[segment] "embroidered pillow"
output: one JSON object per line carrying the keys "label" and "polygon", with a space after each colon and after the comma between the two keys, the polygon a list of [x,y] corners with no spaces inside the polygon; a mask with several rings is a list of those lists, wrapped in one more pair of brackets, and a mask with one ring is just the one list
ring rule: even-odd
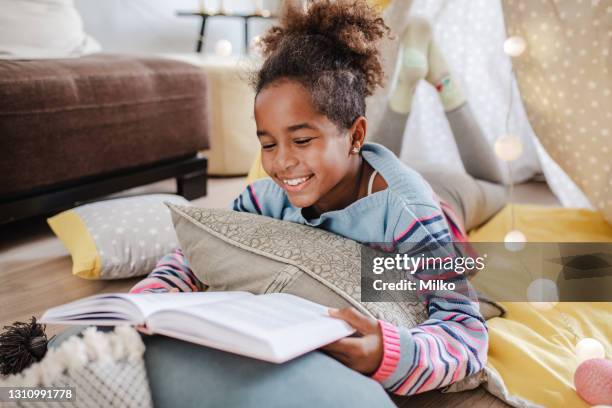
{"label": "embroidered pillow", "polygon": [[324,230],[253,214],[219,209],[209,209],[168,204],[172,212],[173,221],[180,245],[196,276],[213,291],[243,290],[255,293],[283,292],[293,294],[330,307],[342,307],[353,306],[367,315],[399,325],[414,327],[428,317],[423,304],[417,300],[400,302],[392,299],[388,302],[361,302],[361,244]]}

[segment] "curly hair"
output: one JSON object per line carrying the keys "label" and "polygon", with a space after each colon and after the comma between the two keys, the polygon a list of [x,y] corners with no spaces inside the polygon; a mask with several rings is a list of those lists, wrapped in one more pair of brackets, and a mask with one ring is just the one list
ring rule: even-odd
{"label": "curly hair", "polygon": [[384,73],[380,60],[378,44],[390,31],[376,10],[364,0],[308,0],[304,8],[290,4],[286,7],[278,25],[271,28],[261,40],[262,51],[265,61],[253,81],[257,95],[265,87],[278,80],[286,79],[298,81],[309,91],[315,108],[340,127],[349,128],[357,117],[365,115],[365,98],[373,93],[377,86],[383,86]]}

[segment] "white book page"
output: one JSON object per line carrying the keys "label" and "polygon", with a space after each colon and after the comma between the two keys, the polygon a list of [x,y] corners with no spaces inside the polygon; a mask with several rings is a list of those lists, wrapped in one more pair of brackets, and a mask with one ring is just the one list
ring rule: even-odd
{"label": "white book page", "polygon": [[128,299],[137,307],[145,318],[158,311],[169,309],[178,309],[198,305],[208,305],[214,303],[243,298],[253,297],[252,293],[235,291],[233,292],[189,292],[165,293],[122,294],[121,297]]}
{"label": "white book page", "polygon": [[172,332],[189,336],[186,340],[275,362],[282,362],[353,333],[354,329],[343,321],[328,316],[326,307],[292,295],[275,293],[264,295],[240,298],[232,301],[198,305],[180,310],[164,310],[149,316],[149,325],[154,331],[172,336]]}
{"label": "white book page", "polygon": [[161,310],[187,307],[198,304],[208,304],[222,301],[254,296],[247,292],[185,292],[183,293],[150,293],[136,294],[116,293],[95,295],[49,309],[43,315],[39,321],[45,323],[113,325],[123,322],[134,324],[142,324],[148,315]]}

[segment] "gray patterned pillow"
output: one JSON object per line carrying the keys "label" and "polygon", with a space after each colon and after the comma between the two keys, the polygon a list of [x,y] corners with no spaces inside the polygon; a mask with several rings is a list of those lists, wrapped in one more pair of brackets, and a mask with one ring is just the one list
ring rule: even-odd
{"label": "gray patterned pillow", "polygon": [[370,316],[407,327],[413,327],[428,318],[424,305],[415,298],[414,301],[360,302],[361,292],[361,244],[324,230],[263,216],[226,210],[180,206],[168,203],[180,245],[197,277],[213,291],[243,290],[255,293],[283,292],[293,294],[330,307],[345,307],[350,305]]}
{"label": "gray patterned pillow", "polygon": [[112,199],[83,205],[56,215],[46,221],[70,253],[72,258],[74,275],[89,279],[118,279],[148,274],[155,266],[157,261],[164,255],[177,248],[178,244],[168,209],[163,202],[169,202],[188,206],[188,201],[182,197],[170,194],[153,194],[132,197]]}

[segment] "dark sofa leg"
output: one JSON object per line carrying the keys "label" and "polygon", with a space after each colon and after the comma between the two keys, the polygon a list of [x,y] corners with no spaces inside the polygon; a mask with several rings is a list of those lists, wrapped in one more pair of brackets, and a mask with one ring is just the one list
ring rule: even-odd
{"label": "dark sofa leg", "polygon": [[192,200],[207,195],[207,173],[204,169],[204,171],[195,172],[180,176],[176,178],[177,186],[177,193],[188,200]]}

